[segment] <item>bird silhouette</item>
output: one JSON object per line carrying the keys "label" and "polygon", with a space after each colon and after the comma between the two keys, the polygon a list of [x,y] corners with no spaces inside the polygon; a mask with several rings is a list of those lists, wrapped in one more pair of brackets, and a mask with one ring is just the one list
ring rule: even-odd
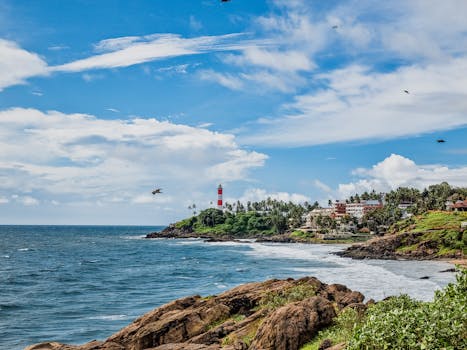
{"label": "bird silhouette", "polygon": [[437,139],[436,141],[439,143],[444,143],[447,142],[443,139]]}
{"label": "bird silhouette", "polygon": [[408,94],[409,94],[409,91],[408,90],[404,90],[405,93]]}
{"label": "bird silhouette", "polygon": [[160,188],[158,188],[152,191],[153,196],[154,195],[157,194],[161,194],[162,193],[162,189]]}
{"label": "bird silhouette", "polygon": [[336,29],[340,26],[336,25],[333,25],[332,28],[334,29]]}

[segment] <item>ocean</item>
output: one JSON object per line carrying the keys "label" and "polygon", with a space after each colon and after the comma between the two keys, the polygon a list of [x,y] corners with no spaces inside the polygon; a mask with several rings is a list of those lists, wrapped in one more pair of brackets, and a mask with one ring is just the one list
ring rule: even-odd
{"label": "ocean", "polygon": [[239,284],[275,278],[314,276],[326,283],[340,283],[363,293],[368,298],[379,300],[389,296],[404,293],[421,300],[431,300],[435,291],[455,279],[454,273],[440,272],[453,266],[440,262],[353,260],[331,254],[342,249],[343,245],[268,244],[248,242],[207,243],[202,240],[143,239],[147,233],[159,230],[163,227],[107,226],[0,226],[0,349],[16,350],[35,343],[52,340],[72,344],[81,344],[94,339],[103,340],[141,315],[165,303],[184,296],[199,294],[204,296],[218,294]]}

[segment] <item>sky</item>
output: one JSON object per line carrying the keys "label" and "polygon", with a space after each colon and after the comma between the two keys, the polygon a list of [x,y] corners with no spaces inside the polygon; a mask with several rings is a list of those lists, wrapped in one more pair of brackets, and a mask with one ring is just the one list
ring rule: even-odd
{"label": "sky", "polygon": [[[373,190],[383,193],[404,185],[421,189],[445,180],[454,186],[467,186],[467,4],[466,0],[396,0],[385,2],[370,0],[189,0],[99,0],[0,0],[0,224],[60,224],[165,225],[193,214],[188,207],[195,204],[198,211],[216,204],[218,184],[224,186],[224,201],[256,201],[269,197],[297,203],[343,199],[353,194]],[[164,193],[152,196],[151,190],[160,187]]]}

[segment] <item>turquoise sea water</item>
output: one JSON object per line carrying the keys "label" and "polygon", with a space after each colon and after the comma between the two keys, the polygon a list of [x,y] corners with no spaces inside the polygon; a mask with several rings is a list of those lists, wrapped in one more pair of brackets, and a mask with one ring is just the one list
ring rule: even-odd
{"label": "turquoise sea water", "polygon": [[[387,261],[366,260],[359,261],[337,257],[331,253],[342,249],[343,245],[263,244],[250,242],[238,243],[206,243],[201,240],[142,239],[145,234],[162,229],[161,227],[87,226],[0,226],[0,349],[16,350],[37,342],[51,340],[74,344],[80,344],[95,339],[103,340],[142,314],[176,298],[194,294],[207,295],[216,294],[243,283],[275,278],[315,276],[325,283],[342,283],[352,289],[361,291],[367,298],[381,299],[390,295],[405,293],[422,300],[431,300],[434,291],[454,280],[454,274],[439,272],[453,266],[439,262]],[[430,279],[419,279],[427,275]]]}

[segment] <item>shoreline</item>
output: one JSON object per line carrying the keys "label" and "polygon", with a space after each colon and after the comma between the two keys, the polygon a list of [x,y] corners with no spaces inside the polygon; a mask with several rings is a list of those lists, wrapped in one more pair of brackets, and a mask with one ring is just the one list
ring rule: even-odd
{"label": "shoreline", "polygon": [[380,240],[384,237],[377,237],[366,241],[336,240],[305,239],[300,237],[294,237],[289,234],[269,236],[254,235],[250,236],[246,235],[241,237],[237,237],[230,235],[220,235],[213,233],[207,233],[199,234],[192,232],[185,232],[175,229],[170,229],[165,234],[164,232],[167,228],[160,232],[153,232],[146,235],[144,239],[200,239],[207,243],[224,242],[249,243],[269,243],[292,244],[332,244],[347,245],[347,248],[333,254],[343,257],[346,257],[357,260],[371,259],[378,260],[385,260],[402,261],[406,260],[415,261],[435,261],[446,262],[456,266],[458,265],[463,268],[467,268],[467,259],[463,258],[447,257],[417,256],[403,255],[405,256],[387,255],[390,251],[374,256],[373,254],[361,256],[357,256],[353,254],[346,254],[348,250],[365,246],[375,240]]}
{"label": "shoreline", "polygon": [[452,259],[440,260],[447,262],[456,266],[460,266],[462,268],[467,269],[467,259],[463,258],[459,258],[461,259]]}

